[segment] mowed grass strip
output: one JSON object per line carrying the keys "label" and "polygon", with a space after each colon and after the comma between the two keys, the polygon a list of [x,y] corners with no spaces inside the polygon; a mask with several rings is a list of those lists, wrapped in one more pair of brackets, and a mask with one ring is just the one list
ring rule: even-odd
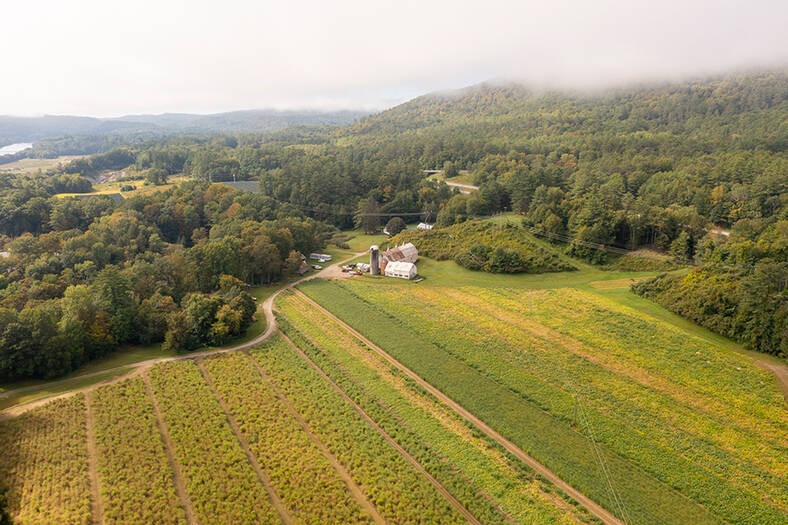
{"label": "mowed grass strip", "polygon": [[68,524],[91,524],[90,483],[89,477],[86,428],[87,424],[84,395],[80,394],[54,401],[13,418],[0,421],[0,486],[8,489],[8,509],[14,524],[45,524],[49,523]]}
{"label": "mowed grass strip", "polygon": [[[598,460],[591,443],[585,435],[572,427],[571,422],[555,416],[525,395],[502,384],[479,368],[464,361],[441,343],[449,332],[439,326],[418,327],[393,317],[390,313],[398,301],[382,296],[377,299],[357,296],[352,293],[354,286],[370,286],[353,283],[341,284],[325,281],[314,281],[299,288],[369,338],[437,388],[472,412],[576,488],[615,513],[621,512],[600,472],[603,467],[610,472],[613,487],[623,501],[627,520],[640,523],[709,523],[721,521],[712,514],[636,465],[603,446],[600,451],[602,462]],[[573,395],[566,393],[562,402],[572,404]],[[402,309],[412,311],[416,309],[402,305]]]}
{"label": "mowed grass strip", "polygon": [[168,463],[163,441],[158,429],[152,403],[148,396],[142,378],[138,377],[100,388],[93,392],[93,410],[95,417],[96,438],[101,491],[105,523],[137,523],[186,524],[186,515],[176,493],[173,473]]}
{"label": "mowed grass strip", "polygon": [[150,376],[154,392],[159,404],[165,424],[174,444],[176,457],[181,467],[188,493],[201,523],[280,523],[279,518],[262,483],[254,471],[228,423],[225,415],[195,363],[190,361],[160,363],[151,369]]}
{"label": "mowed grass strip", "polygon": [[394,523],[464,523],[463,516],[438,492],[436,488],[387,442],[379,432],[361,417],[345,399],[280,337],[275,337],[250,353],[277,386],[286,396],[319,438],[347,469],[355,482],[387,521]]}
{"label": "mowed grass strip", "polygon": [[253,452],[294,519],[304,523],[366,523],[371,521],[369,517],[353,499],[346,486],[313,441],[271,389],[263,382],[253,364],[245,354],[237,353],[203,360],[203,363],[219,394],[225,401],[239,425]]}
{"label": "mowed grass strip", "polygon": [[458,416],[411,382],[391,369],[389,364],[368,349],[340,326],[302,298],[293,294],[286,294],[277,301],[277,306],[287,320],[280,319],[280,327],[330,376],[338,383],[405,447],[431,469],[432,473],[455,491],[455,495],[484,522],[498,522],[509,519],[521,523],[574,523],[591,520],[583,510],[576,508],[546,487],[536,482],[533,472],[518,472],[505,453],[481,437]]}

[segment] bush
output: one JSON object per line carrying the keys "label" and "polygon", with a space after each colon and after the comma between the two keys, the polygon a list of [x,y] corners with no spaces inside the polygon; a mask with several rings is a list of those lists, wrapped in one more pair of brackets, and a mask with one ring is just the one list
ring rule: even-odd
{"label": "bush", "polygon": [[388,221],[385,228],[389,235],[392,236],[396,235],[402,231],[406,229],[406,225],[403,219],[399,217],[394,217]]}
{"label": "bush", "polygon": [[577,269],[562,260],[556,255],[537,245],[529,233],[523,228],[513,224],[493,228],[487,221],[469,221],[447,227],[424,231],[405,230],[391,239],[393,243],[411,242],[418,248],[421,255],[440,260],[454,259],[457,264],[471,270],[498,273],[535,273],[572,270]]}
{"label": "bush", "polygon": [[635,284],[632,288],[633,292],[657,303],[669,310],[720,334],[740,342],[755,350],[783,357],[788,355],[788,281],[788,263],[763,259],[752,270],[708,267],[698,268],[683,276],[663,274],[650,280]]}

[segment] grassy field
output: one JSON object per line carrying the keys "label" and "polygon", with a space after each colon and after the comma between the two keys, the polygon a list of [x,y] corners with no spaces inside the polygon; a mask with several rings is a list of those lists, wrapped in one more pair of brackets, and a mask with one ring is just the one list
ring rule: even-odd
{"label": "grassy field", "polygon": [[[179,175],[170,177],[167,184],[157,185],[145,185],[143,180],[134,180],[99,183],[93,185],[94,191],[86,194],[66,193],[55,194],[55,197],[60,198],[71,197],[79,195],[96,195],[120,193],[126,198],[141,195],[147,195],[155,192],[164,191],[173,187],[191,178],[185,176]],[[121,188],[128,185],[134,186],[135,190],[121,192]]]}
{"label": "grassy field", "polygon": [[[386,234],[376,234],[370,235],[351,230],[341,232],[349,238],[347,242],[348,248],[346,249],[337,247],[332,245],[323,250],[322,252],[333,256],[331,263],[339,262],[350,257],[356,253],[364,251],[368,251],[370,246],[375,244],[384,246],[388,238]],[[311,265],[314,261],[308,261]]]}
{"label": "grassy field", "polygon": [[68,156],[63,156],[52,159],[41,159],[29,158],[21,159],[12,163],[0,164],[0,173],[11,173],[15,174],[22,173],[35,173],[39,171],[44,171],[55,168],[60,165],[81,157],[78,155],[70,155]]}
{"label": "grassy field", "polygon": [[[389,280],[357,280],[342,282],[309,282],[301,289],[549,467],[571,484],[629,521],[652,523],[694,523],[726,521],[740,523],[776,523],[784,520],[788,506],[788,491],[783,481],[788,473],[785,437],[787,429],[782,399],[769,373],[756,367],[748,356],[719,349],[705,339],[596,294],[568,289],[536,291],[519,288],[435,286],[388,284]],[[575,395],[579,398],[577,421]]]}
{"label": "grassy field", "polygon": [[474,185],[472,174],[466,170],[460,170],[459,174],[453,177],[447,178],[444,177],[443,172],[436,173],[429,176],[428,179],[433,180],[437,180],[467,185]]}
{"label": "grassy field", "polygon": [[99,372],[89,377],[73,377],[69,379],[63,379],[53,382],[34,381],[23,383],[10,384],[15,388],[25,388],[25,390],[0,398],[0,410],[19,405],[30,403],[90,386],[106,381],[127,373],[131,370],[129,366],[123,368]]}

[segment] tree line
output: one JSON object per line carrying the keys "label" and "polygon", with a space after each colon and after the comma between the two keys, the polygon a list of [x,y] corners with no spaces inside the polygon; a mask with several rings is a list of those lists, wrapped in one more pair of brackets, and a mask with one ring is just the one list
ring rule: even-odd
{"label": "tree line", "polygon": [[54,199],[44,233],[28,232],[4,243],[8,256],[0,258],[0,379],[11,380],[62,375],[125,344],[148,344],[163,342],[167,349],[187,351],[206,344],[221,344],[245,331],[257,309],[246,288],[294,275],[301,263],[300,254],[318,250],[332,237],[336,230],[311,219],[281,213],[262,195],[243,194],[223,185],[190,182],[162,192],[132,198],[117,204],[107,197]]}

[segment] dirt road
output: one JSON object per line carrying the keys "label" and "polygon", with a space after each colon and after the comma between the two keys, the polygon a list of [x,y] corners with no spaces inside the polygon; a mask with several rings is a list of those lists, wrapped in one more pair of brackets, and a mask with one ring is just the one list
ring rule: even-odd
{"label": "dirt road", "polygon": [[[16,416],[54,400],[70,396],[80,392],[89,392],[101,386],[120,381],[139,373],[158,363],[190,359],[194,359],[252,348],[263,342],[272,336],[278,329],[273,311],[273,304],[275,299],[282,291],[293,288],[299,284],[314,278],[341,278],[349,275],[341,272],[341,266],[366,253],[366,251],[357,253],[346,259],[331,265],[320,271],[284,286],[275,292],[262,303],[261,307],[266,318],[266,330],[255,338],[245,343],[220,349],[197,352],[172,357],[152,359],[124,365],[74,377],[66,381],[73,381],[103,375],[113,372],[131,368],[130,372],[111,379],[85,387],[31,402],[10,407],[0,412],[0,420],[10,417]],[[16,394],[55,386],[63,382],[62,380],[49,383],[15,389],[0,393],[0,399]]]}
{"label": "dirt road", "polygon": [[756,361],[755,364],[760,367],[770,371],[774,373],[778,381],[778,383],[782,391],[787,403],[788,401],[788,366],[777,364],[765,361]]}

